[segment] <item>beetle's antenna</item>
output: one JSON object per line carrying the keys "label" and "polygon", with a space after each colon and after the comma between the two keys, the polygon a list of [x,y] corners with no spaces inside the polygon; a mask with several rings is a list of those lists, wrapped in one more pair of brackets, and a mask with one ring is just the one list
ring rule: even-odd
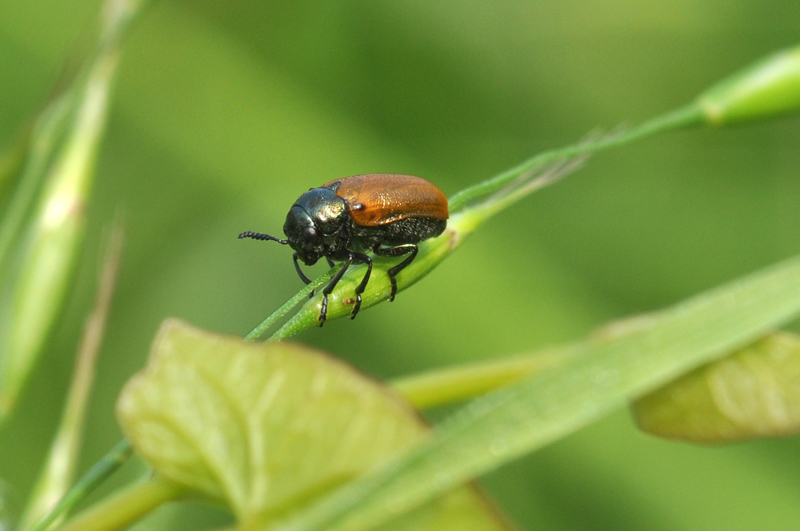
{"label": "beetle's antenna", "polygon": [[259,240],[269,241],[270,240],[275,241],[281,244],[288,244],[288,240],[280,239],[267,234],[259,233],[255,232],[247,231],[239,234],[239,239],[248,238]]}

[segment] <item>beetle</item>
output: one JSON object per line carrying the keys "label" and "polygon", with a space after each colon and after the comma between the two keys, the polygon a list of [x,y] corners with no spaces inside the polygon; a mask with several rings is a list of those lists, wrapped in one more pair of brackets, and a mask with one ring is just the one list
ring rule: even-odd
{"label": "beetle", "polygon": [[240,233],[239,238],[275,241],[284,245],[288,244],[294,251],[293,260],[295,268],[302,281],[308,284],[312,282],[302,271],[298,259],[310,267],[324,256],[332,268],[335,262],[342,262],[342,266],[323,289],[323,299],[319,317],[321,327],[327,318],[328,297],[351,265],[367,263],[367,271],[355,290],[356,299],[351,315],[351,320],[357,315],[372,272],[372,259],[367,253],[385,257],[409,256],[388,271],[391,287],[390,301],[394,300],[397,289],[396,275],[416,259],[419,242],[438,236],[445,230],[449,216],[447,198],[439,188],[426,180],[415,176],[396,174],[366,174],[336,179],[302,194],[289,209],[283,229],[287,239],[282,239],[266,234],[248,231]]}

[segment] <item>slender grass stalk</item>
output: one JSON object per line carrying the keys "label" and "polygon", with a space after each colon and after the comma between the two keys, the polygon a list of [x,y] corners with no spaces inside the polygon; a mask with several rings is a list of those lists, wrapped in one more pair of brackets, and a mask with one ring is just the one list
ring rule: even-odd
{"label": "slender grass stalk", "polygon": [[316,278],[312,283],[307,285],[280,307],[272,314],[249,333],[245,336],[245,340],[252,341],[258,338],[276,322],[304,300],[309,298],[311,292],[321,286],[333,276],[334,272],[330,271]]}
{"label": "slender grass stalk", "polygon": [[562,159],[569,159],[577,156],[591,154],[629,144],[662,133],[703,125],[703,111],[697,104],[691,104],[650,120],[640,125],[617,134],[605,136],[593,141],[583,142],[544,152],[531,158],[519,165],[488,180],[467,188],[455,194],[449,201],[451,211],[457,212],[476,199],[496,192],[522,175],[543,165]]}
{"label": "slender grass stalk", "polygon": [[71,519],[59,531],[109,531],[123,529],[162,504],[179,498],[185,494],[185,489],[177,484],[160,480],[154,477],[133,486],[103,501]]}
{"label": "slender grass stalk", "polygon": [[58,502],[43,519],[34,526],[30,531],[47,531],[53,523],[67,513],[98,486],[120,468],[129,458],[132,454],[133,450],[130,442],[124,439],[117,444],[112,450],[92,467]]}
{"label": "slender grass stalk", "polygon": [[524,377],[530,377],[559,366],[569,361],[569,352],[559,350],[549,353],[538,353],[534,355],[523,355],[456,366],[405,377],[390,382],[390,386],[416,408],[423,410],[471,399],[512,383]]}
{"label": "slender grass stalk", "polygon": [[117,225],[112,229],[98,285],[98,291],[93,311],[87,320],[79,349],[74,372],[61,423],[51,447],[47,461],[18,527],[20,531],[26,531],[47,515],[64,495],[74,478],[74,473],[83,436],[86,412],[94,379],[94,371],[114,293],[122,253],[123,239],[122,229]]}

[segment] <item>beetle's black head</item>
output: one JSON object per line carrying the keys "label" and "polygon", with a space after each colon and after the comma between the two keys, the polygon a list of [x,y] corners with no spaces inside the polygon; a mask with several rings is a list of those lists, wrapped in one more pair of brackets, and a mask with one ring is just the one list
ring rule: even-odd
{"label": "beetle's black head", "polygon": [[342,249],[342,229],[346,224],[348,217],[345,201],[341,198],[330,188],[315,188],[304,194],[297,200],[288,213],[284,227],[284,232],[290,245],[297,253],[299,258],[307,265],[314,265],[321,257]]}

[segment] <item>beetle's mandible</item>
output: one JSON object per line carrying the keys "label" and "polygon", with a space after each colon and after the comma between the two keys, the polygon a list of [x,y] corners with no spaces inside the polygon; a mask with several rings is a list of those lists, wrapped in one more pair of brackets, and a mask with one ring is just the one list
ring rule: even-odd
{"label": "beetle's mandible", "polygon": [[250,231],[241,233],[238,237],[274,241],[291,246],[294,251],[293,260],[298,275],[308,285],[311,281],[301,270],[298,259],[311,266],[324,256],[332,268],[337,261],[343,265],[323,289],[323,299],[319,316],[320,326],[324,324],[327,315],[328,297],[349,267],[354,264],[367,263],[367,271],[355,290],[356,299],[351,314],[351,319],[357,315],[372,271],[372,260],[367,253],[371,252],[379,256],[390,257],[408,256],[397,265],[388,270],[391,287],[390,301],[394,299],[397,289],[396,275],[414,261],[418,251],[418,243],[441,234],[445,230],[449,216],[447,198],[439,188],[419,177],[395,174],[371,174],[348,177],[331,181],[300,196],[289,211],[283,229],[287,239]]}

